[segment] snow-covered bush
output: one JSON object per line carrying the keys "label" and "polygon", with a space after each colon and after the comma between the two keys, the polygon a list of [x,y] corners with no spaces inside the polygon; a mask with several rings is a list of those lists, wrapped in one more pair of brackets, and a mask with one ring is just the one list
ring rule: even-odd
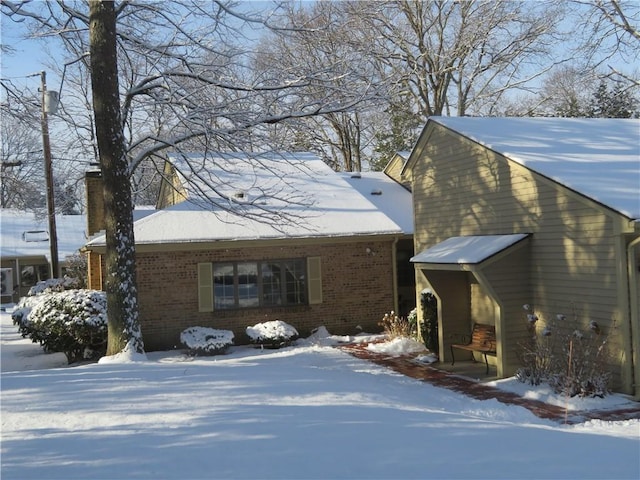
{"label": "snow-covered bush", "polygon": [[85,359],[94,359],[102,356],[106,353],[107,334],[106,296],[104,292],[95,290],[67,290],[60,292],[49,292],[26,298],[33,298],[28,302],[35,302],[28,313],[22,313],[18,322],[14,314],[14,323],[18,323],[20,331],[23,336],[28,337],[35,343],[40,343],[47,352],[63,352],[70,363]]}
{"label": "snow-covered bush", "polygon": [[[568,327],[559,325],[567,320],[564,314],[559,314],[540,329],[536,328],[540,317],[525,304],[529,340],[521,346],[521,360],[523,365],[516,373],[516,378],[522,382],[537,385],[547,383],[556,393],[572,397],[602,397],[610,393],[610,374],[605,367],[607,355],[607,337],[603,335],[597,323],[592,320],[586,333],[579,330],[574,330],[567,334],[559,333]],[[578,325],[577,315],[574,315],[573,327]]]}
{"label": "snow-covered bush", "polygon": [[279,320],[260,323],[246,328],[246,333],[250,339],[251,343],[269,348],[279,348],[288,345],[299,337],[297,330],[292,326]]}
{"label": "snow-covered bush", "polygon": [[234,339],[234,333],[228,330],[221,330],[204,327],[190,327],[181,332],[180,339],[183,346],[188,349],[188,354],[193,356],[202,355],[216,355],[225,353],[229,346],[233,345]]}
{"label": "snow-covered bush", "polygon": [[59,292],[72,289],[78,289],[82,287],[82,282],[80,279],[73,277],[65,276],[62,278],[55,278],[39,281],[29,289],[28,296],[33,296],[48,292]]}
{"label": "snow-covered bush", "polygon": [[23,329],[27,328],[28,316],[33,307],[44,299],[43,294],[62,291],[72,289],[79,289],[82,282],[75,278],[66,276],[62,278],[56,278],[40,281],[30,288],[26,297],[22,297],[12,312],[13,323],[18,326],[19,331],[24,338],[30,335]]}
{"label": "snow-covered bush", "polygon": [[14,325],[18,325],[18,330],[24,338],[28,335],[24,329],[27,327],[28,317],[33,307],[39,303],[43,298],[39,296],[29,296],[21,298],[11,314]]}

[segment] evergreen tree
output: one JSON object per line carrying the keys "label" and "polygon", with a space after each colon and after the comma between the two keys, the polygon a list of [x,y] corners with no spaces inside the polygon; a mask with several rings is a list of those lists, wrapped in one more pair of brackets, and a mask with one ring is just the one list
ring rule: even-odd
{"label": "evergreen tree", "polygon": [[394,154],[400,151],[408,151],[412,149],[417,139],[420,132],[420,128],[423,124],[418,115],[408,110],[399,104],[393,104],[387,109],[390,119],[390,129],[386,131],[380,131],[376,132],[375,137],[376,144],[374,150],[374,154],[370,164],[372,170],[377,171],[383,170]]}
{"label": "evergreen tree", "polygon": [[636,109],[637,101],[631,94],[618,83],[610,90],[603,79],[593,95],[592,103],[588,108],[588,116],[594,118],[637,118],[639,113]]}

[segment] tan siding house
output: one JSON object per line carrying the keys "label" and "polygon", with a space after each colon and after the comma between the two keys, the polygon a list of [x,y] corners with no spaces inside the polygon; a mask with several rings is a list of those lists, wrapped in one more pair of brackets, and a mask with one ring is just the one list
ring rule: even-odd
{"label": "tan siding house", "polygon": [[[430,118],[402,174],[413,179],[415,263],[417,291],[432,287],[439,301],[440,361],[449,361],[450,333],[468,332],[472,322],[495,324],[498,344],[496,362],[498,377],[511,376],[519,366],[518,346],[527,335],[522,306],[529,303],[549,324],[558,312],[567,316],[567,321],[556,327],[569,332],[595,321],[609,337],[610,357],[608,367],[612,373],[614,389],[639,396],[640,378],[640,340],[638,282],[640,231],[640,124],[639,120],[573,119]],[[461,250],[457,259],[440,263],[433,248],[448,240],[459,247],[465,239],[477,239],[484,246],[489,235],[508,239],[519,233],[527,237],[468,262]]]}
{"label": "tan siding house", "polygon": [[[158,211],[134,223],[136,246],[138,295],[142,333],[147,351],[179,347],[180,332],[188,327],[199,326],[233,330],[237,342],[246,342],[245,327],[269,320],[281,320],[293,325],[303,337],[321,325],[336,334],[353,334],[363,331],[380,331],[378,323],[386,311],[398,308],[398,259],[403,258],[405,269],[413,252],[411,199],[408,191],[381,172],[362,173],[358,176],[334,172],[315,156],[307,154],[288,154],[280,156],[210,155],[195,154],[187,158],[170,156],[165,167],[165,179],[159,195]],[[104,237],[88,243],[92,288],[102,287]]]}
{"label": "tan siding house", "polygon": [[407,161],[410,155],[410,152],[402,151],[393,155],[393,156],[384,169],[384,173],[410,190],[411,188],[411,180],[406,175],[408,171],[404,169]]}

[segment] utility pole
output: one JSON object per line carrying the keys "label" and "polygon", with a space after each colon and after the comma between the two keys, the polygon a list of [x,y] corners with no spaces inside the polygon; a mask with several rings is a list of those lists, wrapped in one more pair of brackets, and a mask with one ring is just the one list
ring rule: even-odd
{"label": "utility pole", "polygon": [[51,262],[51,278],[56,278],[60,275],[59,266],[57,234],[55,211],[54,190],[52,164],[48,124],[48,113],[55,113],[57,109],[58,97],[56,92],[48,92],[46,84],[46,72],[42,71],[40,74],[41,79],[42,107],[41,119],[45,174],[47,195],[48,222]]}

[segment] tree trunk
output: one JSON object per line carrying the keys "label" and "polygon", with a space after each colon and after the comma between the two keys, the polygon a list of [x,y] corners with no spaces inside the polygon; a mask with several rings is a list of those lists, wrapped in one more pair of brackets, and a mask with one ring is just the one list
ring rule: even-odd
{"label": "tree trunk", "polygon": [[133,228],[133,211],[126,153],[121,119],[116,46],[116,15],[114,3],[110,1],[90,0],[90,53],[92,90],[96,135],[104,184],[106,243],[106,271],[105,288],[107,296],[108,334],[107,355],[113,355],[125,350],[142,353],[144,349],[138,318],[135,251]]}

